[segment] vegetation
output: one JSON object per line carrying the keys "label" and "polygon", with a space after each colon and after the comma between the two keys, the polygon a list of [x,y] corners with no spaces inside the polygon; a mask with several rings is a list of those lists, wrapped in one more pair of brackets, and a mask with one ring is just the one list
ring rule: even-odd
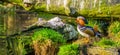
{"label": "vegetation", "polygon": [[32,40],[30,36],[17,36],[17,38],[10,38],[8,44],[9,44],[8,47],[9,47],[9,51],[10,53],[9,54],[22,55],[28,54],[33,51],[32,50],[31,44]]}
{"label": "vegetation", "polygon": [[116,42],[111,39],[102,38],[99,42],[95,42],[94,45],[97,46],[105,48],[109,48],[116,47],[120,46],[120,43]]}
{"label": "vegetation", "polygon": [[120,30],[119,26],[120,28],[120,22],[119,21],[115,21],[112,23],[111,24],[109,28],[109,33],[112,33],[116,35],[119,34]]}
{"label": "vegetation", "polygon": [[[61,34],[57,32],[54,30],[46,28],[42,28],[44,29],[39,29],[35,31],[32,38],[33,42],[33,47],[35,51],[35,54],[40,55],[41,54],[50,55],[54,55],[55,51],[56,47],[57,48],[59,47],[56,45],[61,44],[67,43],[66,42],[66,41]],[[52,52],[51,50],[52,48]],[[47,51],[46,52],[46,50],[47,50]]]}
{"label": "vegetation", "polygon": [[[111,10],[111,14],[114,15],[119,15],[120,14],[119,9],[120,11],[120,4],[116,4],[118,5],[115,5],[110,8]],[[115,9],[114,10],[114,8],[115,8]]]}
{"label": "vegetation", "polygon": [[55,17],[55,15],[47,13],[39,12],[38,15],[38,17],[44,18],[44,19],[48,20],[54,17]]}
{"label": "vegetation", "polygon": [[60,47],[60,49],[58,53],[58,55],[78,55],[79,53],[79,45],[75,44],[71,44],[67,45],[64,45]]}
{"label": "vegetation", "polygon": [[30,53],[32,51],[31,44],[32,40],[30,36],[24,36],[23,38],[23,36],[19,38],[18,41],[17,45],[18,45],[16,49],[17,49],[17,54],[20,55],[24,55]]}
{"label": "vegetation", "polygon": [[88,19],[88,24],[85,25],[93,27],[96,25],[98,25],[97,21],[90,19]]}
{"label": "vegetation", "polygon": [[[77,44],[66,44],[66,40],[63,37],[63,35],[56,31],[52,29],[44,28],[35,30],[32,36],[18,36],[14,38],[8,39],[11,41],[8,41],[8,45],[10,49],[9,51],[10,53],[13,52],[11,55],[15,54],[16,55],[26,55],[28,54],[35,51],[35,54],[38,55],[42,55],[40,54],[47,55],[57,55],[53,53],[56,53],[59,55],[78,55],[79,53],[79,45]],[[75,10],[70,7],[70,3],[65,7],[62,5],[58,6],[53,4],[49,6],[49,9],[47,9],[47,4],[43,1],[39,3],[34,4],[34,2],[30,7],[26,7],[22,0],[8,0],[13,3],[10,4],[16,4],[23,7],[25,10],[30,11],[37,12],[39,18],[45,18],[47,20],[56,16],[59,16],[57,15],[49,14],[51,13],[58,14],[75,16],[82,15],[86,17],[119,17],[120,11],[119,13],[120,8],[120,4],[113,5],[109,6],[105,3],[104,3],[98,8],[99,7],[94,7],[94,8],[79,10],[76,6]],[[92,45],[101,47],[106,48],[120,47],[120,22],[118,21],[112,22],[108,29],[109,34],[113,33],[111,34],[115,35],[111,38],[110,36],[110,39],[104,38],[100,39],[100,41],[96,42],[95,43],[93,39],[94,44]],[[12,16],[16,17],[15,14],[15,9],[14,5],[9,6],[9,4],[5,3],[1,3],[0,6],[0,12],[0,34],[2,34],[7,30],[4,25],[7,25],[3,23],[5,22],[1,22],[2,19],[1,18],[13,18]],[[75,18],[72,17],[60,16],[63,20],[63,22],[65,22],[75,26],[76,28]],[[85,25],[93,27],[96,25],[100,26],[102,22],[100,23],[99,21],[93,20],[93,18],[89,19],[88,20],[88,24]],[[74,14],[70,13],[72,12],[72,11],[76,13]],[[59,49],[58,53],[57,52],[58,48],[59,48]],[[49,12],[47,13],[42,13],[44,12]],[[108,28],[104,27],[103,28],[107,29]],[[82,41],[83,41],[81,37],[80,39]],[[24,22],[20,22],[21,24]],[[72,40],[69,42],[73,42]],[[97,28],[100,29],[101,27]],[[77,42],[80,43],[80,41]],[[61,46],[62,43],[63,46]],[[102,1],[105,2],[107,1]],[[75,5],[78,6],[80,5]],[[10,19],[9,22],[11,21]],[[105,18],[101,18],[103,19]],[[15,22],[17,22],[16,20]],[[9,28],[8,26],[7,28]],[[4,5],[6,6],[3,6]],[[116,9],[113,9],[114,8]],[[59,47],[60,45],[60,48]],[[34,48],[34,51],[33,50]]]}
{"label": "vegetation", "polygon": [[40,29],[36,31],[33,35],[32,40],[38,40],[43,41],[47,39],[49,39],[56,43],[65,43],[66,41],[63,37],[62,35],[55,31],[51,29],[45,28],[41,29]]}

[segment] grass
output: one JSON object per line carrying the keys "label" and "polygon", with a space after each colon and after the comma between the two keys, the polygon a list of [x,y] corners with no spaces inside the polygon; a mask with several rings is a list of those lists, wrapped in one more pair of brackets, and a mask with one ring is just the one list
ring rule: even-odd
{"label": "grass", "polygon": [[109,48],[116,47],[120,46],[120,43],[113,41],[115,40],[103,38],[99,41],[98,42],[94,42],[94,45],[97,46],[105,48]]}
{"label": "grass", "polygon": [[9,54],[22,55],[24,55],[30,53],[32,50],[31,44],[32,40],[30,36],[17,36],[17,38],[10,38],[8,43],[9,45],[7,46],[11,49],[8,50],[10,51]]}
{"label": "grass", "polygon": [[94,28],[96,25],[98,29],[100,32],[101,30],[101,25],[100,27],[101,23],[99,21],[95,20],[89,18],[88,20],[88,24],[86,24],[86,26],[90,26]]}
{"label": "grass", "polygon": [[17,44],[18,45],[16,49],[18,53],[18,55],[21,54],[19,55],[23,55],[27,54],[32,51],[32,49],[31,44],[32,40],[30,36],[23,36],[19,38]]}
{"label": "grass", "polygon": [[115,35],[118,35],[120,31],[120,22],[118,21],[113,21],[115,22],[111,23],[110,27],[108,29],[109,31],[107,32],[112,33]]}
{"label": "grass", "polygon": [[88,23],[87,26],[95,27],[93,26],[97,25],[97,21],[90,19],[88,19]]}
{"label": "grass", "polygon": [[79,45],[75,44],[68,44],[70,45],[66,45],[60,46],[60,51],[59,49],[58,55],[78,55],[79,51]]}

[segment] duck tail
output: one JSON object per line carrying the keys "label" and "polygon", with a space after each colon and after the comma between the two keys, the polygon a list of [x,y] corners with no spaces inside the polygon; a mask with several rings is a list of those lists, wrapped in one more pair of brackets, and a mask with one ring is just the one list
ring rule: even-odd
{"label": "duck tail", "polygon": [[93,28],[95,33],[95,36],[101,38],[102,35],[98,29],[98,26],[96,24]]}
{"label": "duck tail", "polygon": [[98,32],[98,26],[96,24],[93,28],[95,32]]}

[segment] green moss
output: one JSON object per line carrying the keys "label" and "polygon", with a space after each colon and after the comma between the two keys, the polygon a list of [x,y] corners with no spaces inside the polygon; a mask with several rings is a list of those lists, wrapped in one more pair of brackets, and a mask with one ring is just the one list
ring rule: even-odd
{"label": "green moss", "polygon": [[120,13],[119,9],[120,11],[120,4],[116,4],[116,5],[111,7],[111,11],[112,15],[119,15]]}
{"label": "green moss", "polygon": [[47,39],[49,39],[56,43],[65,43],[66,41],[61,34],[51,29],[43,28],[44,29],[37,30],[33,35],[32,40],[40,40],[41,42]]}
{"label": "green moss", "polygon": [[59,14],[65,14],[65,10],[64,6],[59,6],[58,8],[56,5],[52,5],[49,7],[49,11],[47,11],[47,12]]}
{"label": "green moss", "polygon": [[89,10],[88,9],[84,9],[77,12],[81,15],[88,16]]}
{"label": "green moss", "polygon": [[119,15],[120,14],[119,9],[120,11],[120,4],[117,4],[113,6],[109,6],[105,4],[102,4],[100,8],[98,8],[98,7],[87,10],[88,9],[84,9],[80,11],[76,11],[81,15],[91,17],[110,17],[112,14],[115,18],[116,16],[114,15]]}
{"label": "green moss", "polygon": [[34,10],[46,11],[46,4],[44,2],[41,6],[40,4],[35,4],[34,6]]}
{"label": "green moss", "polygon": [[38,17],[43,18],[47,20],[51,19],[51,18],[55,17],[55,15],[47,13],[39,12],[38,15]]}
{"label": "green moss", "polygon": [[58,53],[58,55],[78,55],[79,51],[79,45],[75,44],[68,44],[70,45],[65,45],[60,47],[60,49]]}
{"label": "green moss", "polygon": [[22,0],[9,0],[9,1],[14,3],[21,4],[22,2]]}

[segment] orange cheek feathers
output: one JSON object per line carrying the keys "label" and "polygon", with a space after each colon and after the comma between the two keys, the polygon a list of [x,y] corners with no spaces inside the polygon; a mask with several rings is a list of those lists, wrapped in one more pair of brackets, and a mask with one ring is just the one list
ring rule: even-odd
{"label": "orange cheek feathers", "polygon": [[85,22],[83,20],[79,20],[79,24],[82,26],[85,26]]}
{"label": "orange cheek feathers", "polygon": [[84,26],[85,26],[85,22],[81,19],[77,19],[76,21],[79,25]]}

